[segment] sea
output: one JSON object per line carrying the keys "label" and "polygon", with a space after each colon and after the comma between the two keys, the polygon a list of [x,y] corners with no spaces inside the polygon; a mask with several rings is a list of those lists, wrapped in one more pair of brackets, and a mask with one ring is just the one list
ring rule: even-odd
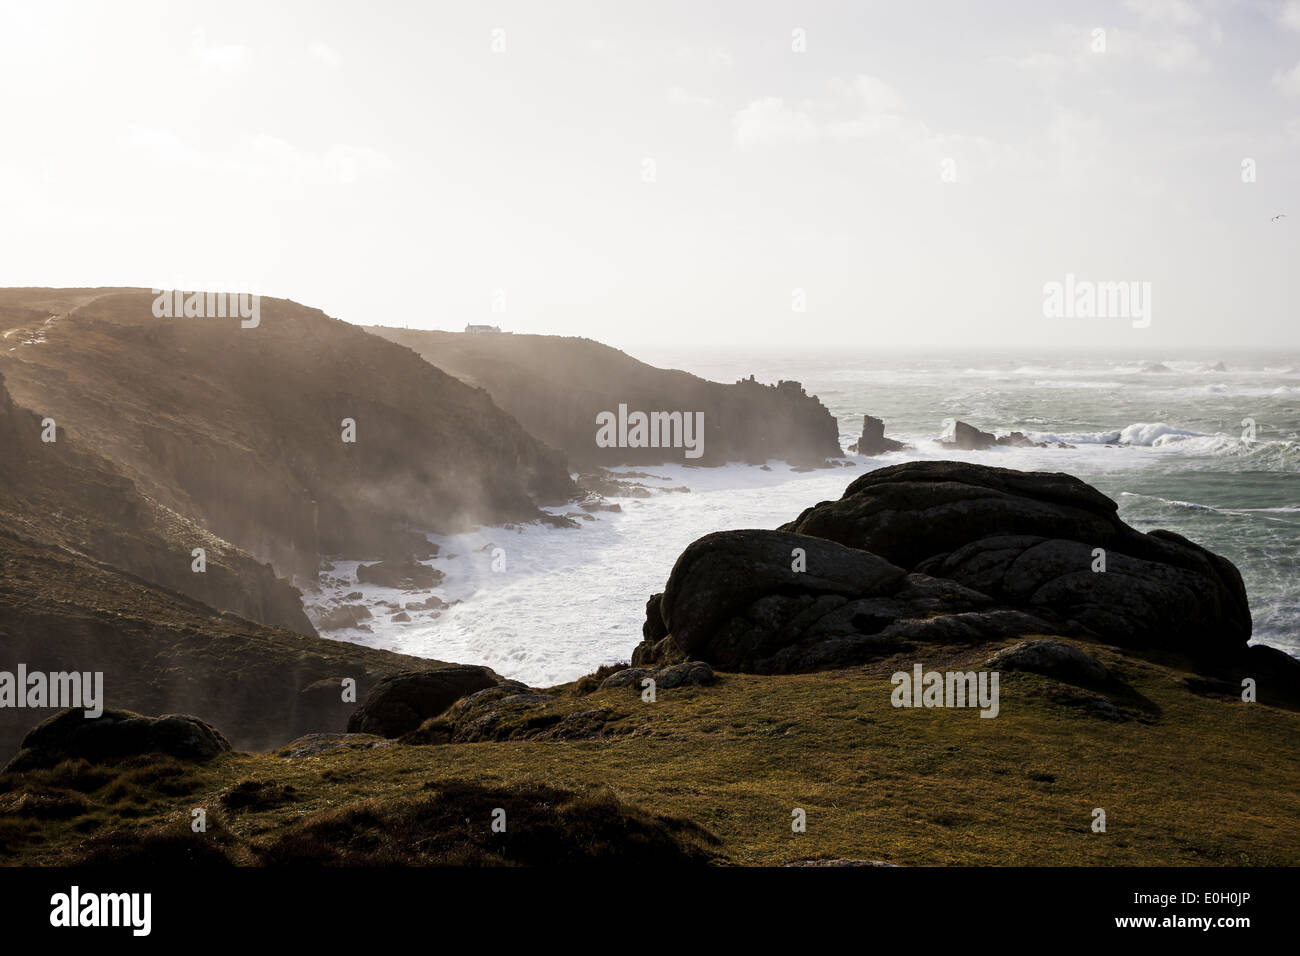
{"label": "sea", "polygon": [[[479,528],[464,534],[430,536],[441,552],[431,563],[446,575],[432,593],[453,605],[443,611],[403,610],[409,621],[393,620],[401,608],[429,596],[356,583],[357,556],[333,557],[335,583],[304,596],[313,616],[360,591],[374,616],[360,629],[325,632],[326,636],[427,658],[488,665],[504,676],[542,687],[570,681],[606,663],[627,660],[640,639],[646,599],[662,589],[677,556],[696,538],[718,530],[777,527],[819,501],[837,499],[857,474],[914,459],[958,459],[1023,470],[1069,472],[1116,500],[1121,518],[1140,530],[1170,529],[1230,559],[1242,571],[1254,619],[1253,641],[1300,653],[1300,353],[1106,355],[824,350],[708,350],[662,347],[627,351],[654,366],[682,369],[714,381],[733,382],[753,374],[759,381],[797,380],[837,418],[844,448],[858,438],[864,413],[884,419],[886,436],[913,444],[913,449],[872,458],[844,454],[842,467],[799,472],[780,462],[702,467],[681,464],[621,469],[652,474],[637,481],[657,489],[647,498],[614,498],[621,512],[598,512],[572,530],[536,524]],[[999,434],[1016,431],[1054,446],[953,453],[937,443],[956,419]]]}

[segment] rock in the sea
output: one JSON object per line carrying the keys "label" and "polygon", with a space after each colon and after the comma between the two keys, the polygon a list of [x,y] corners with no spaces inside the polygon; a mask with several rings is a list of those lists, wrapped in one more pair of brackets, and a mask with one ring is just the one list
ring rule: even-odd
{"label": "rock in the sea", "polygon": [[875,456],[890,451],[902,450],[909,447],[903,443],[884,437],[884,421],[869,415],[864,415],[862,433],[857,442],[849,446],[849,451],[866,456]]}
{"label": "rock in the sea", "polygon": [[444,576],[443,572],[423,564],[413,558],[381,561],[372,565],[359,565],[357,569],[357,578],[360,583],[367,583],[404,590],[421,590],[430,588],[441,582]]}
{"label": "rock in the sea", "polygon": [[122,710],[105,710],[98,718],[87,718],[83,709],[61,710],[37,725],[24,737],[20,750],[4,769],[7,773],[54,766],[64,760],[78,758],[93,762],[109,762],[136,755],[159,753],[183,760],[205,761],[231,749],[229,742],[218,730],[196,717],[184,715],[145,716]]}
{"label": "rock in the sea", "polygon": [[370,610],[363,605],[354,604],[340,606],[329,611],[321,616],[316,624],[321,631],[336,630],[357,627],[363,621],[372,618]]}
{"label": "rock in the sea", "polygon": [[386,677],[377,682],[367,695],[364,703],[352,715],[347,724],[348,733],[367,733],[385,737],[397,737],[416,729],[426,719],[440,715],[455,702],[466,695],[497,685],[500,679],[487,667],[471,665],[455,665],[437,670],[404,672]]}
{"label": "rock in the sea", "polygon": [[1063,641],[1055,640],[1032,640],[1022,642],[998,652],[983,665],[990,670],[1025,670],[1047,675],[1073,683],[1101,683],[1107,679],[1107,671],[1104,665],[1092,655]]}
{"label": "rock in the sea", "polygon": [[1047,442],[1036,442],[1026,436],[1021,432],[1017,431],[1013,431],[1007,435],[996,438],[996,444],[1000,446],[1015,447],[1047,447]]}
{"label": "rock in the sea", "polygon": [[952,438],[941,443],[959,450],[984,450],[994,447],[997,443],[997,437],[991,433],[983,431],[962,421],[956,421]]}

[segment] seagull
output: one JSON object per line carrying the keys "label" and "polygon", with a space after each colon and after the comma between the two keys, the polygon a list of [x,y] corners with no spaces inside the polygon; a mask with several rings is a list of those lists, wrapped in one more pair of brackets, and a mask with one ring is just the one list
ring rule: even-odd
{"label": "seagull", "polygon": [[1273,222],[1285,217],[1285,214],[1280,214],[1273,217],[1270,221]]}

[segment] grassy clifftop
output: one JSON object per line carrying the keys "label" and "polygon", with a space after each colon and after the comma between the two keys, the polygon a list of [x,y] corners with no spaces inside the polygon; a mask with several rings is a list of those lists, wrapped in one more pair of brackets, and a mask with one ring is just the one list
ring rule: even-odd
{"label": "grassy clifftop", "polygon": [[[1099,717],[1077,689],[1032,673],[1005,673],[999,717],[983,720],[974,709],[896,709],[890,705],[890,672],[909,668],[914,656],[822,673],[774,676],[726,674],[715,685],[661,690],[650,704],[631,686],[578,694],[576,684],[549,690],[555,715],[607,711],[592,740],[517,739],[465,744],[413,745],[357,737],[352,747],[313,756],[230,754],[203,765],[143,759],[115,769],[72,766],[0,777],[0,849],[18,863],[161,857],[166,853],[239,862],[449,862],[535,862],[523,850],[538,786],[549,786],[660,823],[682,844],[681,857],[744,865],[776,865],[809,858],[881,860],[899,864],[1153,865],[1300,864],[1300,713],[1236,698],[1231,685],[1206,685],[1175,656],[1123,657],[1112,648],[1080,643],[1110,668],[1121,719]],[[432,794],[463,808],[470,819],[451,836],[431,823],[422,832],[409,814]],[[997,647],[934,648],[924,664],[939,670],[971,667]],[[518,821],[513,843],[492,834],[486,800]],[[561,845],[582,841],[581,814],[544,831]],[[189,812],[208,808],[209,833],[190,833]],[[793,809],[806,810],[807,832],[791,832]],[[1106,810],[1107,832],[1092,832],[1094,808]],[[389,834],[381,823],[406,822]]]}

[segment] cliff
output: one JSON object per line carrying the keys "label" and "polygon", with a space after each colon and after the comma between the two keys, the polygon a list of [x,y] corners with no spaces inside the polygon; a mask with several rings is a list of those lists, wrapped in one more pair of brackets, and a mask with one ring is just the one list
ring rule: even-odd
{"label": "cliff", "polygon": [[[429,365],[411,351],[289,300],[261,299],[258,325],[244,328],[240,318],[158,318],[154,313],[155,298],[147,289],[55,290],[0,289],[0,326],[7,334],[0,364],[16,402],[49,418],[84,446],[109,460],[145,495],[275,568],[280,575],[314,578],[320,554],[405,555],[414,548],[411,530],[451,531],[475,523],[531,519],[539,514],[536,503],[567,499],[574,490],[561,457],[534,439],[486,394]],[[346,442],[345,419],[355,424]]]}
{"label": "cliff", "polygon": [[[376,336],[410,347],[434,365],[464,381],[488,390],[494,401],[520,421],[531,434],[566,453],[576,467],[682,462],[713,465],[734,461],[759,462],[780,458],[796,464],[815,464],[842,453],[838,443],[838,426],[828,410],[793,381],[769,386],[749,379],[732,384],[715,383],[680,370],[660,369],[634,359],[623,352],[588,339],[540,335],[456,333],[369,327]],[[597,443],[597,416],[603,413],[617,414],[621,404],[630,412],[668,412],[703,413],[702,456],[688,459],[681,448],[643,447],[600,447]]]}
{"label": "cliff", "polygon": [[[114,566],[136,576],[255,621],[307,635],[316,634],[302,609],[300,593],[266,565],[144,494],[109,461],[93,453],[55,424],[48,431],[55,441],[43,441],[42,417],[14,404],[0,374],[0,527],[13,535]],[[193,549],[202,547],[206,553],[206,568],[201,574],[193,571]],[[13,571],[6,565],[3,578]]]}
{"label": "cliff", "polygon": [[[203,603],[91,559],[0,531],[0,669],[12,674],[21,662],[29,672],[103,672],[104,707],[154,714],[190,712],[213,724],[238,748],[262,749],[277,746],[305,733],[343,731],[356,704],[343,702],[339,679],[355,679],[359,701],[379,678],[399,671],[437,669],[448,665],[260,625],[237,615],[220,613]],[[14,754],[23,735],[54,710],[0,707],[0,762]]]}

